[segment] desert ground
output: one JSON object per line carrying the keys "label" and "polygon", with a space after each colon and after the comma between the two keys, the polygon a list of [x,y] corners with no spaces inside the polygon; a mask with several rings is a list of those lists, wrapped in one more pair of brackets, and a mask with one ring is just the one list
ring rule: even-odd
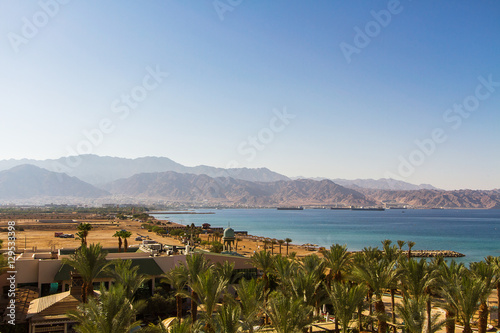
{"label": "desert ground", "polygon": [[[4,219],[0,220],[0,230],[8,227],[8,221],[15,221],[17,229],[21,228],[22,231],[16,230],[16,247],[17,251],[21,252],[25,249],[32,251],[47,251],[51,249],[75,248],[80,246],[80,240],[73,238],[63,238],[55,237],[55,233],[59,232],[76,235],[78,222],[89,223],[93,226],[87,238],[87,244],[96,243],[100,243],[104,248],[118,247],[118,239],[113,236],[115,232],[123,229],[132,232],[132,236],[128,239],[128,246],[137,246],[142,242],[134,240],[138,236],[146,236],[150,239],[163,244],[174,245],[182,245],[181,239],[175,237],[167,236],[163,237],[153,232],[149,232],[141,227],[142,222],[132,220],[104,219],[97,219],[87,216],[84,218],[76,219],[76,223],[45,223],[37,222],[36,218],[12,219]],[[249,235],[237,235],[238,240],[237,247],[237,252],[246,256],[250,256],[254,253],[264,249],[264,237],[253,236]],[[288,249],[289,253],[295,252],[299,258],[314,253],[318,253],[317,248],[303,246],[295,244],[289,244]],[[1,231],[0,236],[6,247],[8,235],[6,231]],[[279,245],[275,244],[272,250],[269,245],[268,250],[276,254],[280,253]],[[281,246],[281,253],[286,256],[286,243]],[[208,235],[202,233],[199,237],[203,240],[208,240]],[[169,226],[175,226],[177,223],[170,222]]]}

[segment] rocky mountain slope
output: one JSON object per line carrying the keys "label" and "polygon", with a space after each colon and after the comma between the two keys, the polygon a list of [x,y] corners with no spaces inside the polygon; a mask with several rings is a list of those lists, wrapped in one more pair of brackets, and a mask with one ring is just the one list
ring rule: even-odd
{"label": "rocky mountain slope", "polygon": [[451,208],[500,208],[500,191],[496,190],[485,191],[481,190],[456,190],[452,191],[434,190],[397,191],[361,189],[360,192],[364,193],[367,197],[379,202],[386,201],[394,201],[417,207],[434,208],[438,207]]}
{"label": "rocky mountain slope", "polygon": [[110,194],[102,189],[97,188],[74,177],[69,177],[67,174],[51,172],[41,168],[31,165],[21,165],[4,171],[0,171],[0,199],[9,200],[42,197],[70,197],[93,198],[102,197]]}
{"label": "rocky mountain slope", "polygon": [[345,188],[328,180],[316,181],[307,179],[271,182],[254,182],[224,177],[213,178],[206,175],[182,174],[174,172],[164,172],[156,173],[141,174],[107,184],[103,188],[114,194],[124,195],[144,198],[155,198],[180,202],[195,202],[232,203],[256,206],[289,205],[323,205],[342,204],[369,205],[376,203],[366,199],[364,195],[356,191]]}

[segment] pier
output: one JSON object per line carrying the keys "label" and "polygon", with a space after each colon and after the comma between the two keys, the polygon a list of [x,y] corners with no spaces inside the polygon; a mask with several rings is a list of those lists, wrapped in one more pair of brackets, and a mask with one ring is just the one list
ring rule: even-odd
{"label": "pier", "polygon": [[[465,254],[460,253],[455,251],[447,250],[412,250],[411,253],[411,257],[422,258],[440,257],[439,256],[446,258],[452,258],[465,257]],[[400,251],[400,253],[404,256],[406,256],[408,252],[407,250]],[[351,251],[351,253],[360,252],[362,251]]]}
{"label": "pier", "polygon": [[436,257],[441,256],[447,258],[452,258],[465,257],[465,254],[460,253],[455,251],[447,250],[412,250],[411,253],[411,257]]}

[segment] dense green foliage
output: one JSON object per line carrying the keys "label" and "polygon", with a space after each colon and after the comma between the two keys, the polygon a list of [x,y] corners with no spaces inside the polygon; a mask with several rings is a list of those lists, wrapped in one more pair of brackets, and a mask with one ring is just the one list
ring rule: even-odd
{"label": "dense green foliage", "polygon": [[[172,324],[170,332],[254,332],[263,327],[272,326],[276,332],[306,332],[321,316],[321,309],[326,306],[330,315],[336,318],[336,328],[343,332],[375,329],[380,332],[399,331],[403,328],[410,333],[433,333],[445,325],[448,333],[452,332],[456,320],[464,326],[464,333],[471,333],[471,318],[478,313],[478,333],[485,333],[489,308],[483,309],[487,297],[499,282],[500,267],[498,258],[490,258],[484,262],[474,263],[468,268],[453,261],[447,262],[439,258],[430,261],[408,258],[408,252],[384,240],[382,249],[368,248],[355,254],[348,252],[344,246],[335,244],[323,252],[323,258],[315,254],[299,259],[263,251],[255,253],[250,261],[261,273],[259,278],[246,280],[233,274],[234,265],[227,263],[215,265],[208,262],[202,254],[192,254],[186,258],[186,264],[181,264],[165,274],[164,282],[172,286],[172,291],[164,295],[157,293],[148,299],[147,312],[155,318],[162,319],[176,315],[178,319]],[[98,312],[105,313],[108,320],[121,315],[121,311],[128,311],[131,319],[125,321],[125,325],[134,325],[135,314],[141,313],[134,301],[134,291],[140,280],[129,261],[118,263],[114,275],[118,288],[102,291],[104,298],[100,301],[93,299],[79,308],[80,314],[75,314],[84,333],[85,320],[100,320]],[[143,328],[143,332],[164,332],[170,329],[159,322]],[[438,312],[430,309],[437,306],[446,310],[447,320],[438,317]],[[125,310],[109,300],[115,296],[124,304],[128,304]],[[387,311],[384,298],[390,293],[392,305]],[[402,299],[395,305],[394,294],[399,294]],[[188,297],[191,304],[190,314],[186,310]],[[107,310],[108,303],[116,305]],[[95,332],[108,332],[94,328]]]}

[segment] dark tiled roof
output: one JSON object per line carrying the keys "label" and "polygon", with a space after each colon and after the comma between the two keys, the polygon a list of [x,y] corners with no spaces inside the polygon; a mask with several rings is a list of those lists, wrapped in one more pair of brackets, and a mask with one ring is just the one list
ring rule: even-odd
{"label": "dark tiled roof", "polygon": [[[132,261],[132,267],[139,266],[138,272],[147,276],[153,276],[162,275],[164,272],[158,265],[153,258],[145,258],[139,259],[127,259]],[[54,281],[62,281],[71,279],[70,273],[73,268],[67,264],[63,264],[58,271],[54,277]],[[108,276],[102,271],[96,278],[104,278]],[[113,265],[112,263],[111,269]]]}

